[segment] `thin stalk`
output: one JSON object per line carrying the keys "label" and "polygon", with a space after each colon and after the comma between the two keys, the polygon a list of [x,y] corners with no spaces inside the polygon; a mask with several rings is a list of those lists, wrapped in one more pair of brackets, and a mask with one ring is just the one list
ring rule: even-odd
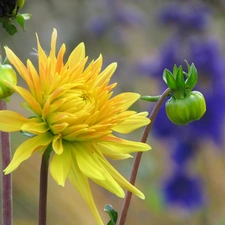
{"label": "thin stalk", "polygon": [[[150,121],[151,120],[150,124],[149,124],[146,126],[142,136],[141,142],[146,143],[148,136],[159,110],[165,100],[171,91],[168,87],[163,93],[160,98],[155,105],[149,117]],[[127,214],[129,207],[132,195],[132,193],[128,191],[127,190],[126,195],[123,204],[120,217],[119,224],[117,225],[124,225],[127,217]],[[138,152],[135,157],[134,161],[130,178],[129,182],[134,185],[135,183],[136,178],[142,154],[142,152]]]}
{"label": "thin stalk", "polygon": [[42,157],[41,167],[40,172],[40,186],[39,205],[39,225],[46,225],[47,217],[47,197],[48,179],[48,175],[49,161],[51,149],[47,148],[45,152]]}
{"label": "thin stalk", "polygon": [[[5,225],[11,225],[13,224],[12,217],[12,175],[10,174],[6,175],[2,172],[2,224]],[[1,132],[1,137],[2,157],[2,171],[4,170],[10,162],[11,158],[10,145],[10,138],[9,133],[3,132]],[[1,100],[0,101],[0,110],[6,110],[7,108],[7,104],[5,101]]]}

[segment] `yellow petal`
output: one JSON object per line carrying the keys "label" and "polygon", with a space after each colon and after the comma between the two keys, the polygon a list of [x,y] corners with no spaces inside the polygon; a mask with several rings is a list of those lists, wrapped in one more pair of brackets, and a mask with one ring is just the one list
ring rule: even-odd
{"label": "yellow petal", "polygon": [[104,141],[99,141],[98,143],[101,147],[103,144],[103,146],[107,145],[109,149],[110,148],[114,149],[114,151],[118,151],[119,153],[128,154],[134,152],[142,152],[150,150],[151,148],[148,144],[140,142],[131,141],[119,138],[112,135],[110,136],[104,137],[102,140]]}
{"label": "yellow petal", "polygon": [[21,76],[26,82],[30,90],[33,90],[34,84],[32,80],[26,67],[25,66],[18,57],[14,54],[12,50],[7,47],[5,47],[6,54],[9,60],[17,70],[18,72]]}
{"label": "yellow petal", "polygon": [[59,155],[60,155],[62,154],[64,150],[62,142],[62,139],[60,134],[56,135],[54,135],[52,143],[52,147],[55,153]]}
{"label": "yellow petal", "polygon": [[41,116],[42,109],[40,105],[36,100],[31,94],[30,92],[23,88],[19,86],[12,86],[12,87],[26,102],[29,106],[33,113],[38,116]]}
{"label": "yellow petal", "polygon": [[98,77],[96,83],[95,82],[95,87],[102,86],[106,85],[106,83],[107,85],[111,77],[114,73],[117,67],[117,63],[113,63],[111,64],[103,71],[102,72]]}
{"label": "yellow petal", "polygon": [[102,157],[100,159],[105,168],[106,168],[113,178],[117,181],[119,185],[123,187],[127,190],[131,192],[136,195],[142,199],[146,199],[145,198],[144,194],[131,184],[112,166],[109,162]]}
{"label": "yellow petal", "polygon": [[35,68],[30,60],[27,60],[27,67],[31,75],[32,83],[33,81],[34,90],[30,90],[32,91],[33,94],[34,92],[35,97],[39,103],[40,102],[42,101],[42,92],[40,91],[41,89],[40,78]]}
{"label": "yellow petal", "polygon": [[66,129],[69,125],[68,123],[64,122],[65,123],[50,125],[49,127],[52,133],[55,134],[61,133],[62,131]]}
{"label": "yellow petal", "polygon": [[87,81],[93,83],[90,85],[93,85],[97,77],[98,77],[102,67],[102,63],[103,61],[101,53],[100,55],[96,60],[91,62],[85,70],[84,72],[85,78]]}
{"label": "yellow petal", "polygon": [[81,172],[77,164],[75,158],[72,165],[72,170],[69,176],[70,181],[73,185],[78,191],[82,196],[89,207],[92,213],[96,220],[98,225],[104,225],[104,224],[99,214],[94,201],[92,194],[87,177]]}
{"label": "yellow petal", "polygon": [[[57,35],[57,31],[54,27],[52,34],[51,41],[51,49],[49,55],[49,56],[51,60],[51,65],[52,63],[51,68],[54,69],[55,69],[56,57],[56,45]],[[56,71],[52,71],[52,74],[56,73],[54,72]]]}
{"label": "yellow petal", "polygon": [[150,123],[150,120],[147,118],[146,117],[148,114],[148,112],[142,112],[144,113],[139,113],[131,116],[125,119],[124,121],[113,127],[113,130],[117,132],[125,134],[129,133],[133,131]]}
{"label": "yellow petal", "polygon": [[107,190],[112,193],[121,198],[124,198],[125,194],[123,190],[120,186],[110,174],[105,172],[104,177],[105,175],[105,180],[102,180],[92,179],[93,181]]}
{"label": "yellow petal", "polygon": [[[104,188],[121,198],[124,198],[125,194],[123,190],[120,186],[110,174],[107,170],[108,169],[104,169],[104,175],[105,179],[104,180],[94,179],[92,178],[93,181]],[[101,163],[98,159],[98,165],[101,165]]]}
{"label": "yellow petal", "polygon": [[116,96],[109,100],[109,104],[111,102],[113,102],[114,105],[118,111],[121,110],[119,111],[124,111],[126,110],[134,103],[140,98],[140,95],[136,93],[126,92],[127,93],[122,93]]}
{"label": "yellow petal", "polygon": [[38,134],[47,132],[49,128],[48,129],[48,125],[44,122],[32,122],[28,121],[30,122],[25,123],[21,128],[22,131],[31,132],[29,133]]}
{"label": "yellow petal", "polygon": [[69,143],[68,142],[64,142],[63,145],[63,150],[62,154],[59,155],[55,154],[54,155],[50,163],[50,172],[52,176],[58,184],[64,186],[66,178],[68,177],[71,170],[72,164],[71,148]]}
{"label": "yellow petal", "polygon": [[46,78],[46,74],[47,75],[45,72],[45,70],[47,66],[47,57],[45,53],[40,44],[39,39],[37,33],[36,36],[37,42],[38,52],[38,56],[39,72],[40,77],[41,85]]}
{"label": "yellow petal", "polygon": [[11,132],[21,130],[21,128],[24,124],[28,122],[28,119],[17,113],[9,110],[1,110],[0,113],[0,130],[4,132]]}
{"label": "yellow petal", "polygon": [[57,57],[56,68],[56,72],[60,73],[62,68],[63,68],[64,65],[63,60],[64,55],[66,51],[66,47],[65,44],[63,44],[60,49]]}
{"label": "yellow petal", "polygon": [[129,154],[121,152],[119,148],[115,148],[112,144],[109,145],[108,143],[98,142],[97,144],[97,148],[100,150],[103,155],[112,158],[110,159],[119,160],[130,158],[131,158],[133,157]]}
{"label": "yellow petal", "polygon": [[43,133],[45,134],[41,134],[29,139],[21,144],[17,149],[14,155],[12,160],[5,170],[4,169],[5,174],[8,174],[17,168],[21,163],[27,159],[35,152],[40,148],[44,146],[46,146],[46,147],[51,143],[52,139],[52,135],[49,133]]}
{"label": "yellow petal", "polygon": [[76,154],[77,163],[79,167],[79,168],[85,176],[89,177],[92,179],[105,180],[104,173],[104,169],[100,167],[97,162],[97,157],[95,153],[90,151],[88,144],[83,143],[81,144],[75,143],[72,145],[75,150]]}
{"label": "yellow petal", "polygon": [[84,43],[81,43],[73,50],[68,59],[70,69],[73,69],[74,67],[85,59],[85,47]]}

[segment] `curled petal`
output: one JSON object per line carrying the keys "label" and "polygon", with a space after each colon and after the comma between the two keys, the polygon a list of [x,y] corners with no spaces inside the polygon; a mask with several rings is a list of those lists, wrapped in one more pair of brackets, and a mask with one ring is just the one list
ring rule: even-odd
{"label": "curled petal", "polygon": [[37,134],[44,133],[48,131],[49,129],[46,123],[44,122],[32,122],[28,121],[30,122],[25,123],[21,128],[22,131],[31,132],[29,133]]}
{"label": "curled petal", "polygon": [[60,134],[56,135],[54,135],[52,145],[53,149],[56,154],[61,155],[63,153],[64,149],[64,147],[62,143],[62,139]]}
{"label": "curled petal", "polygon": [[7,174],[8,174],[17,168],[21,163],[27,159],[35,152],[40,148],[45,147],[47,148],[50,143],[51,143],[52,139],[52,135],[49,133],[43,133],[45,134],[41,134],[29,139],[21,144],[17,149],[10,163],[6,168],[4,171],[6,175]]}
{"label": "curled petal", "polygon": [[18,113],[8,110],[1,110],[0,113],[0,123],[1,131],[6,132],[12,132],[21,130],[21,128],[24,124],[28,122],[29,120]]}

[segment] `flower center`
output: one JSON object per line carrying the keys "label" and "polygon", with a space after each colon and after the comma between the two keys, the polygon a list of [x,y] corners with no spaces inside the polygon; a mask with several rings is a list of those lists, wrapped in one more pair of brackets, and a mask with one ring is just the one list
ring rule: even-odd
{"label": "flower center", "polygon": [[[66,129],[73,127],[79,127],[79,125],[84,124],[88,126],[89,125],[85,123],[85,121],[90,115],[94,113],[95,105],[95,101],[92,95],[93,95],[92,92],[88,91],[84,89],[70,89],[70,90],[59,97],[52,102],[50,111],[47,116],[46,121],[48,124],[50,130],[53,134],[66,133]],[[59,107],[55,107],[54,104],[58,104],[56,103],[58,102],[62,104],[57,106]]]}

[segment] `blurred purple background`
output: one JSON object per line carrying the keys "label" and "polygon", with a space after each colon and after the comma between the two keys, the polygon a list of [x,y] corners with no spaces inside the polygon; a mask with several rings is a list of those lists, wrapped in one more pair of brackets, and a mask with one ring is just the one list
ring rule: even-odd
{"label": "blurred purple background", "polygon": [[[166,88],[162,78],[162,73],[165,68],[172,70],[174,64],[181,65],[186,70],[185,60],[196,65],[199,73],[199,81],[196,89],[202,92],[206,99],[207,111],[202,120],[192,123],[187,126],[175,126],[166,118],[164,106],[160,111],[149,138],[148,143],[152,146],[152,150],[144,154],[139,171],[136,186],[145,193],[146,197],[145,201],[133,197],[127,221],[128,225],[185,225],[225,225],[225,140],[224,116],[225,112],[225,90],[224,86],[225,62],[225,2],[218,0],[213,1],[183,0],[172,1],[160,0],[142,0],[138,1],[100,0],[89,1],[85,0],[68,0],[62,1],[55,0],[38,1],[31,0],[26,1],[21,13],[30,12],[33,18],[25,23],[26,33],[20,29],[16,35],[11,37],[0,26],[0,40],[1,46],[7,45],[25,62],[28,57],[36,64],[37,58],[33,53],[36,47],[35,32],[39,35],[40,40],[45,51],[49,51],[51,34],[54,27],[58,30],[58,48],[63,42],[67,45],[67,56],[78,43],[84,42],[86,46],[86,51],[90,61],[101,53],[104,60],[104,67],[114,61],[118,62],[118,68],[112,80],[119,83],[114,93],[128,91],[137,92],[143,95],[159,95]],[[14,225],[30,225],[37,224],[40,156],[37,154],[24,163],[13,173],[14,211]],[[81,197],[68,182],[64,188],[57,185],[50,176],[49,180],[48,213],[48,225],[70,225],[74,224],[93,225],[95,222],[88,208]],[[111,204],[120,213],[122,200],[93,184],[94,196],[99,210],[107,225],[108,216],[103,210],[105,204]],[[133,159],[123,161],[111,162],[129,180]],[[9,108],[29,116],[28,112],[20,107],[21,99],[15,94],[10,102]],[[135,110],[140,111],[152,110],[154,103],[148,103],[141,100],[135,104]],[[15,132],[12,136],[12,152],[26,138]],[[142,129],[127,136],[132,140],[140,141]],[[23,85],[21,79],[19,83]]]}

